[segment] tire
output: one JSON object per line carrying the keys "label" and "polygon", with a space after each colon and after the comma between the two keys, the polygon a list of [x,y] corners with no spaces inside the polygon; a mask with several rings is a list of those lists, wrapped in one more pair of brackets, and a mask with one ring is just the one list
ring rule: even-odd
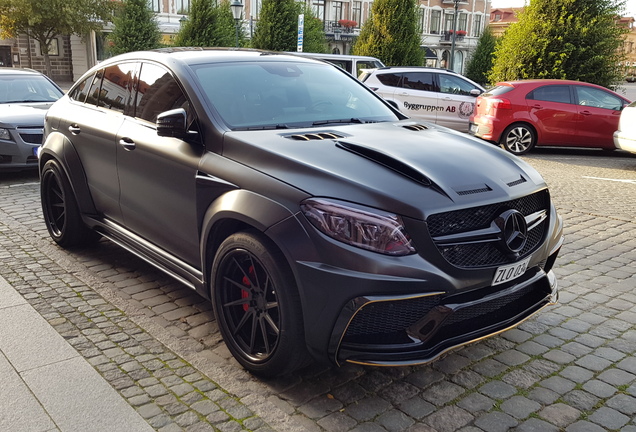
{"label": "tire", "polygon": [[211,277],[213,306],[220,331],[230,352],[243,367],[255,375],[266,377],[288,374],[308,363],[308,356],[304,339],[304,330],[299,295],[290,271],[281,254],[269,239],[257,232],[247,231],[231,235],[220,246],[214,260]]}
{"label": "tire", "polygon": [[58,245],[66,248],[94,243],[100,236],[95,232],[89,229],[82,221],[78,206],[69,181],[58,162],[54,160],[50,160],[45,163],[41,173],[41,183],[40,187],[43,215],[49,234]]}
{"label": "tire", "polygon": [[500,143],[506,150],[516,155],[522,155],[528,153],[536,144],[537,139],[535,131],[529,125],[519,123],[518,124],[514,124],[508,127],[501,136]]}

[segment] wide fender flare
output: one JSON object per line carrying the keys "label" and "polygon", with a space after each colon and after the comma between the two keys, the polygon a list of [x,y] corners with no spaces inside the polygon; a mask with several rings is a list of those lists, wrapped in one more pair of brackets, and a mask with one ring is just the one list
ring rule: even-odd
{"label": "wide fender flare", "polygon": [[[204,269],[204,279],[208,279],[212,264],[213,258],[219,245],[227,236],[233,232],[224,222],[230,222],[230,226],[249,226],[264,233],[272,226],[286,219],[294,216],[293,212],[283,205],[264,196],[247,190],[240,189],[228,192],[219,197],[211,203],[203,215],[200,244],[200,253],[203,260],[201,269]],[[278,239],[268,236],[287,257],[283,248]]]}
{"label": "wide fender flare", "polygon": [[65,135],[58,132],[52,132],[48,136],[40,151],[39,158],[39,168],[41,173],[43,166],[48,160],[55,159],[62,167],[69,180],[80,210],[81,214],[96,214],[97,212],[89,189],[87,180],[81,160],[74,146]]}

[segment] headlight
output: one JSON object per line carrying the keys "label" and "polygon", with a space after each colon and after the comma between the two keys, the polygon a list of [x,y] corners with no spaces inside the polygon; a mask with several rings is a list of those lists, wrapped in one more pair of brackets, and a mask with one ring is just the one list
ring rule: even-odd
{"label": "headlight", "polygon": [[308,199],[302,203],[301,208],[304,214],[315,227],[323,233],[339,241],[361,248],[388,255],[401,256],[411,254],[415,252],[410,239],[404,228],[401,218],[397,215],[373,209],[364,210],[359,208],[323,199]]}
{"label": "headlight", "polygon": [[0,139],[7,140],[12,140],[8,129],[4,128],[0,128]]}

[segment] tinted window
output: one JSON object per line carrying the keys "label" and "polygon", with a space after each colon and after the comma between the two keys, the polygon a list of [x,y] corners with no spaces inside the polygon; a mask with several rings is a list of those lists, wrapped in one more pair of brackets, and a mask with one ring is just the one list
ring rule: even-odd
{"label": "tinted window", "polygon": [[435,83],[434,74],[430,72],[411,72],[405,73],[403,75],[402,87],[410,89],[426,91],[432,91],[436,92],[440,90]]}
{"label": "tinted window", "polygon": [[143,63],[141,69],[137,86],[137,93],[135,115],[139,118],[155,123],[158,115],[158,114],[173,109],[182,107],[187,109],[187,100],[176,81],[167,70],[153,63]]}
{"label": "tinted window", "polygon": [[581,105],[607,109],[612,110],[620,110],[623,105],[623,100],[608,92],[597,88],[585,86],[574,86],[577,96],[578,104]]}
{"label": "tinted window", "polygon": [[395,73],[381,73],[376,75],[379,81],[383,84],[387,86],[395,87],[399,87],[400,80],[401,78],[401,74]]}
{"label": "tinted window", "polygon": [[528,94],[527,99],[539,100],[544,101],[564,103],[571,103],[570,90],[569,86],[565,85],[550,85],[546,86],[540,87]]}
{"label": "tinted window", "polygon": [[98,105],[99,96],[101,85],[103,74],[103,69],[97,72],[89,90],[86,100],[86,103],[94,105]]}
{"label": "tinted window", "polygon": [[470,95],[471,91],[479,88],[467,81],[459,77],[442,73],[438,74],[439,84],[440,88],[439,89],[440,92],[449,94],[466,95]]}
{"label": "tinted window", "polygon": [[85,102],[88,91],[95,76],[95,74],[91,74],[91,75],[80,82],[68,93],[70,98],[79,102]]}
{"label": "tinted window", "polygon": [[100,92],[99,105],[100,106],[122,112],[129,97],[132,75],[135,65],[134,63],[124,63],[107,67],[104,71],[104,75]]}
{"label": "tinted window", "polygon": [[493,96],[498,96],[514,90],[514,87],[507,85],[503,85],[501,86],[497,86],[487,90],[482,96],[486,97]]}

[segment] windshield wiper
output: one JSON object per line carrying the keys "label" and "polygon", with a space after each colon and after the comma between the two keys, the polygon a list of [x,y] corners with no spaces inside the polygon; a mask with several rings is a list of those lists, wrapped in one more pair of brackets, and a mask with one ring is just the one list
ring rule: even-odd
{"label": "windshield wiper", "polygon": [[312,123],[313,126],[317,126],[331,124],[348,124],[352,123],[361,124],[372,123],[375,121],[362,120],[364,119],[356,118],[349,118],[345,119],[340,119],[326,120],[316,121]]}
{"label": "windshield wiper", "polygon": [[244,127],[234,128],[234,130],[266,130],[285,129],[289,129],[289,126],[285,124],[276,124],[274,125],[268,125],[258,126]]}

